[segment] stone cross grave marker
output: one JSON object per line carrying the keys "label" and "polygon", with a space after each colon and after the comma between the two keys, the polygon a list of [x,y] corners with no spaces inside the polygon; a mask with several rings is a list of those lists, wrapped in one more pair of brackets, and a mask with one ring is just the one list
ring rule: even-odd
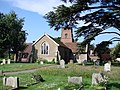
{"label": "stone cross grave marker", "polygon": [[60,60],[60,68],[65,68],[65,62],[62,58],[62,60]]}
{"label": "stone cross grave marker", "polygon": [[93,73],[92,76],[92,84],[96,85],[100,82],[104,80],[104,76],[103,73]]}
{"label": "stone cross grave marker", "polygon": [[106,63],[104,66],[104,71],[106,72],[111,71],[111,64],[110,63]]}
{"label": "stone cross grave marker", "polygon": [[17,77],[7,77],[9,78],[5,77],[3,79],[3,85],[7,86],[11,86],[13,88],[19,88],[19,78]]}
{"label": "stone cross grave marker", "polygon": [[68,77],[68,83],[72,83],[79,84],[82,82],[82,77]]}

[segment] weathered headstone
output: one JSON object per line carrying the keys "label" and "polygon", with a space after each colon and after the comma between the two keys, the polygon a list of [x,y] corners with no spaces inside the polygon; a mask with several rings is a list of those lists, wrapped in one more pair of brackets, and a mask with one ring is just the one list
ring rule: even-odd
{"label": "weathered headstone", "polygon": [[82,65],[86,64],[84,63],[87,59],[87,54],[80,54],[79,59],[76,61],[80,64],[84,64]]}
{"label": "weathered headstone", "polygon": [[7,64],[10,64],[10,59],[8,59],[7,62]]}
{"label": "weathered headstone", "polygon": [[60,68],[65,68],[65,62],[62,58],[62,60],[60,60]]}
{"label": "weathered headstone", "polygon": [[73,60],[70,60],[70,64],[73,64]]}
{"label": "weathered headstone", "polygon": [[111,71],[111,64],[110,63],[106,63],[104,66],[104,71],[106,72]]}
{"label": "weathered headstone", "polygon": [[2,63],[5,64],[6,64],[6,60],[4,58]]}
{"label": "weathered headstone", "polygon": [[44,64],[43,61],[40,61],[40,64]]}
{"label": "weathered headstone", "polygon": [[9,78],[4,77],[3,80],[3,85],[7,86],[11,86],[13,88],[19,88],[19,78],[17,77],[7,77]]}
{"label": "weathered headstone", "polygon": [[82,77],[68,77],[68,83],[73,83],[80,84],[82,81]]}
{"label": "weathered headstone", "polygon": [[103,73],[93,73],[92,76],[92,84],[96,85],[100,82],[104,80],[104,76]]}

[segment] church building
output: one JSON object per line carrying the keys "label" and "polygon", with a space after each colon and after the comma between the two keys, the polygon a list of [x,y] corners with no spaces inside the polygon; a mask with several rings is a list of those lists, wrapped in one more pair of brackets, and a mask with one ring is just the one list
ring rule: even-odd
{"label": "church building", "polygon": [[33,55],[34,59],[42,60],[46,60],[50,61],[54,60],[60,62],[58,61],[63,59],[67,64],[70,60],[75,60],[75,54],[77,51],[77,44],[78,43],[74,42],[72,29],[70,28],[62,28],[61,39],[59,40],[56,38],[51,37],[50,35],[45,34],[38,39],[32,44],[33,50]]}

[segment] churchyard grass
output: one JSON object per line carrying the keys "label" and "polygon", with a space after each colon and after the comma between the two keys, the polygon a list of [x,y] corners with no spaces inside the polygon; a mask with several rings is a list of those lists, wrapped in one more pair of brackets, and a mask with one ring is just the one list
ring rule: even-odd
{"label": "churchyard grass", "polygon": [[[91,85],[92,81],[91,82],[92,77],[92,73],[103,72],[109,79],[109,81],[107,85],[108,89],[109,90],[119,90],[120,82],[120,76],[119,78],[120,72],[120,68],[118,65],[117,67],[113,66],[112,67],[111,71],[109,72],[104,72],[103,67],[104,66],[85,66],[73,64],[70,64],[66,66],[68,67],[64,69],[62,68],[42,68],[42,69],[37,71],[33,73],[24,73],[13,75],[7,75],[7,77],[10,76],[15,76],[19,77],[20,83],[20,90],[58,90],[59,87],[62,90],[74,90],[75,88],[79,88],[79,85],[78,84],[74,84],[68,83],[68,76],[82,76],[83,80],[83,83],[82,84],[84,85],[83,89],[80,90],[95,90],[93,85]],[[31,79],[33,74],[40,75],[42,76],[45,81],[43,82],[41,82],[37,84],[31,85],[31,84],[35,81]],[[0,79],[0,90],[1,90],[2,87],[2,90],[6,90],[7,87],[2,86],[2,77],[4,76],[1,76]],[[100,86],[97,86],[97,89],[98,87],[100,88]],[[26,85],[30,85],[31,86],[28,86]],[[102,89],[98,89],[100,90],[102,90]]]}
{"label": "churchyard grass", "polygon": [[4,72],[12,72],[25,70],[29,70],[38,68],[49,65],[51,64],[43,64],[43,65],[36,63],[12,63],[10,64],[0,65],[0,70],[2,70]]}

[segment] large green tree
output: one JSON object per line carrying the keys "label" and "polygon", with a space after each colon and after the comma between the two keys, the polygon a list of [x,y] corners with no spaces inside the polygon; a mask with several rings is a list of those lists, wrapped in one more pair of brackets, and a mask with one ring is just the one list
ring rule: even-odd
{"label": "large green tree", "polygon": [[[79,37],[84,36],[84,41],[87,43],[91,42],[91,40],[94,40],[96,36],[103,34],[109,33],[107,34],[113,34],[113,33],[117,35],[117,37],[113,37],[111,40],[111,42],[114,41],[120,41],[120,7],[120,0],[61,0],[67,3],[67,1],[71,2],[72,5],[68,6],[62,5],[59,6],[54,8],[54,11],[51,11],[46,14],[45,17],[47,19],[47,23],[48,21],[50,27],[53,28],[53,26],[55,30],[59,30],[62,27],[71,27],[76,28],[76,37]],[[105,31],[108,29],[112,27],[118,30],[116,31]],[[86,25],[82,26],[80,24],[81,22],[79,21],[83,21]]]}
{"label": "large green tree", "polygon": [[1,43],[0,41],[0,48],[5,51],[8,51],[10,53],[11,51],[16,54],[16,59],[17,61],[18,51],[22,50],[25,45],[26,38],[26,34],[25,30],[22,29],[24,24],[23,21],[24,23],[24,19],[22,18],[18,18],[16,13],[13,11],[7,14],[0,13],[1,17],[0,15],[0,30],[1,34],[0,39]]}
{"label": "large green tree", "polygon": [[113,49],[111,53],[111,54],[113,58],[113,60],[117,58],[120,58],[120,43],[118,43]]}

